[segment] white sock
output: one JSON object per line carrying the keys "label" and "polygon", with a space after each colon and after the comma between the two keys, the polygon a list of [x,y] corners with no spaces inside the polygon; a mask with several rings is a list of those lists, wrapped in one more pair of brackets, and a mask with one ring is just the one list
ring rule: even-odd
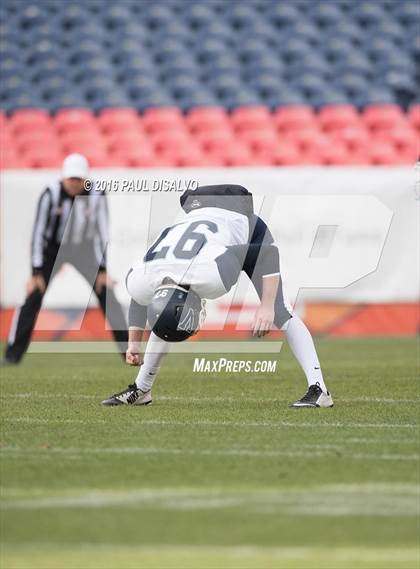
{"label": "white sock", "polygon": [[312,337],[308,329],[302,320],[295,314],[288,322],[285,332],[290,348],[292,352],[302,368],[306,376],[309,386],[318,383],[323,391],[327,393],[327,389],[323,379],[321,368],[314,344]]}
{"label": "white sock", "polygon": [[152,332],[149,338],[144,355],[144,362],[141,367],[135,381],[138,388],[145,392],[151,390],[155,379],[160,368],[161,361],[168,352],[170,348],[170,344],[158,337]]}

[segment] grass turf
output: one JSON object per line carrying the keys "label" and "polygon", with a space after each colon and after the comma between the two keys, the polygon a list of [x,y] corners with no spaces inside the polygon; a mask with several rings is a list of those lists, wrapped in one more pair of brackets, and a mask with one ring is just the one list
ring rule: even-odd
{"label": "grass turf", "polygon": [[318,340],[317,344],[325,373],[337,406],[329,410],[291,410],[286,405],[304,393],[306,386],[300,371],[286,347],[280,352],[277,374],[192,374],[193,356],[169,355],[154,388],[154,405],[144,408],[103,408],[100,400],[130,383],[136,373],[111,355],[28,355],[22,366],[1,368],[2,425],[1,444],[2,518],[1,522],[2,551],[1,566],[5,569],[43,568],[222,567],[403,569],[418,567],[419,506],[418,355],[415,339]]}

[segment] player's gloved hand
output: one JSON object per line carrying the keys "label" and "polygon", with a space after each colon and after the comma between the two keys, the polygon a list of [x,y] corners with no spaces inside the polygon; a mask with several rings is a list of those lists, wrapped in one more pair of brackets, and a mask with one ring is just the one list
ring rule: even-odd
{"label": "player's gloved hand", "polygon": [[133,366],[138,366],[142,365],[143,361],[143,353],[141,353],[139,343],[129,342],[127,351],[126,352],[126,364]]}
{"label": "player's gloved hand", "polygon": [[267,308],[262,305],[258,308],[255,314],[253,325],[253,336],[261,337],[269,333],[273,326],[274,318],[274,310],[271,308]]}
{"label": "player's gloved hand", "polygon": [[32,294],[35,289],[37,289],[42,293],[44,293],[46,288],[46,284],[43,276],[41,275],[33,275],[29,280],[26,287],[28,295]]}

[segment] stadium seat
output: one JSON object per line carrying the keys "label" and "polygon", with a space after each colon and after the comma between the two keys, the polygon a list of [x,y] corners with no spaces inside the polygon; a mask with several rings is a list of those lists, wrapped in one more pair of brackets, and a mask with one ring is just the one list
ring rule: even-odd
{"label": "stadium seat", "polygon": [[363,150],[366,148],[370,138],[370,133],[363,123],[359,122],[358,124],[350,125],[343,128],[331,131],[330,135],[333,142],[337,142],[344,143],[348,150],[353,152]]}
{"label": "stadium seat", "polygon": [[313,157],[316,163],[319,163],[321,156],[321,151],[328,143],[328,139],[319,129],[309,128],[296,131],[289,131],[284,134],[284,139],[294,143],[305,158],[309,159]]}
{"label": "stadium seat", "polygon": [[383,105],[381,106],[369,106],[363,111],[362,117],[365,124],[367,126],[372,130],[388,129],[396,126],[404,120],[404,116],[400,108],[395,105]]}
{"label": "stadium seat", "polygon": [[[331,73],[331,65],[321,53],[311,51],[304,54],[297,60],[289,63],[282,72],[287,81],[292,80],[298,77],[303,73],[313,73],[326,79],[333,77]],[[275,72],[280,73],[277,69]]]}
{"label": "stadium seat", "polygon": [[199,4],[190,4],[186,5],[183,11],[185,22],[190,28],[195,29],[200,29],[207,25],[211,24],[215,18],[215,12],[211,4],[207,5],[197,3]]}
{"label": "stadium seat", "polygon": [[343,12],[340,3],[318,2],[313,2],[309,4],[309,9],[307,15],[318,25],[322,28],[329,26],[333,26],[339,22],[343,19]]}
{"label": "stadium seat", "polygon": [[52,128],[51,130],[45,130],[23,131],[17,134],[14,139],[12,144],[21,152],[23,152],[35,149],[40,146],[52,148],[54,151],[61,146],[60,140]]}
{"label": "stadium seat", "polygon": [[156,163],[156,157],[151,146],[144,142],[142,145],[134,145],[129,147],[117,149],[109,153],[109,165],[118,164],[123,164],[129,167],[153,167]]}
{"label": "stadium seat", "polygon": [[316,128],[316,121],[315,114],[312,108],[313,107],[296,105],[296,106],[278,108],[273,115],[273,120],[275,125],[280,132],[312,127]]}
{"label": "stadium seat", "polygon": [[203,131],[196,133],[195,139],[203,150],[209,153],[220,154],[228,150],[231,146],[235,144],[235,137],[232,131],[225,128],[226,129]]}
{"label": "stadium seat", "polygon": [[372,26],[376,24],[381,23],[386,17],[383,7],[381,3],[374,3],[364,0],[366,1],[354,3],[348,7],[350,8],[349,12],[356,22],[360,24],[364,27],[368,26]]}
{"label": "stadium seat", "polygon": [[139,116],[136,110],[131,108],[108,108],[102,110],[99,115],[97,121],[102,131],[106,133],[118,131],[124,131],[133,128],[139,128]]}
{"label": "stadium seat", "polygon": [[207,166],[212,163],[201,150],[197,146],[192,148],[183,148],[179,150],[176,154],[175,159],[175,165],[179,167],[203,167]]}
{"label": "stadium seat", "polygon": [[420,130],[420,104],[418,104],[410,107],[408,114],[408,119],[412,126],[418,130]]}
{"label": "stadium seat", "polygon": [[88,148],[94,146],[95,148],[99,148],[104,149],[106,145],[105,142],[105,138],[101,134],[99,130],[84,130],[86,131],[72,132],[68,132],[61,134],[60,139],[62,145],[64,149],[68,152],[77,152],[77,147],[84,147]]}
{"label": "stadium seat", "polygon": [[345,146],[337,143],[333,145],[329,144],[325,144],[321,149],[320,154],[320,163],[326,165],[345,165],[351,162],[351,156]]}
{"label": "stadium seat", "polygon": [[395,165],[400,163],[397,153],[393,145],[389,142],[377,142],[369,144],[369,160],[372,165]]}
{"label": "stadium seat", "polygon": [[249,165],[252,159],[251,153],[247,146],[237,142],[229,147],[223,154],[222,158],[224,166],[245,166]]}
{"label": "stadium seat", "polygon": [[136,130],[132,130],[108,132],[104,142],[108,150],[112,154],[121,154],[125,151],[129,151],[133,148],[140,147],[144,145],[150,145],[149,139],[140,129]]}
{"label": "stadium seat", "polygon": [[251,106],[247,107],[240,107],[235,109],[232,113],[230,121],[233,127],[238,131],[248,129],[258,129],[266,127],[270,127],[270,114],[267,108],[263,106]]}
{"label": "stadium seat", "polygon": [[355,51],[361,43],[365,34],[363,29],[355,23],[352,19],[343,17],[340,21],[334,23],[334,25],[323,30],[323,37],[325,40],[324,46],[337,39],[343,39],[349,41],[352,45],[352,51]]}
{"label": "stadium seat", "polygon": [[281,28],[292,25],[299,21],[302,17],[302,14],[297,4],[287,3],[274,3],[270,8],[268,12],[269,17],[276,27]]}
{"label": "stadium seat", "polygon": [[53,147],[47,147],[39,146],[29,150],[26,152],[22,153],[22,158],[28,168],[60,168],[65,155],[58,149]]}
{"label": "stadium seat", "polygon": [[285,41],[279,44],[278,49],[282,59],[289,65],[299,61],[307,56],[309,56],[311,52],[311,45],[304,39],[291,36],[293,37],[285,38]]}
{"label": "stadium seat", "polygon": [[277,145],[275,150],[272,155],[273,164],[279,166],[292,166],[300,164],[301,157],[300,153],[297,148],[296,145],[290,142],[280,141]]}
{"label": "stadium seat", "polygon": [[406,157],[409,162],[414,162],[420,156],[420,138],[417,132],[409,126],[404,123],[389,130],[383,130],[376,132],[373,140],[376,141],[391,143],[394,147],[394,148],[400,156]]}
{"label": "stadium seat", "polygon": [[271,128],[260,128],[262,129],[246,130],[240,131],[238,138],[248,146],[254,156],[269,154],[271,157],[277,146],[279,141],[275,129]]}
{"label": "stadium seat", "polygon": [[57,111],[53,120],[55,128],[61,133],[77,131],[81,129],[88,129],[95,125],[95,120],[93,112],[89,109],[76,108],[78,109],[70,108],[72,109],[65,109]]}
{"label": "stadium seat", "polygon": [[321,109],[318,116],[318,120],[319,124],[324,131],[328,131],[340,129],[350,126],[356,126],[359,124],[360,120],[357,110],[353,105],[341,105],[339,106],[327,106]]}
{"label": "stadium seat", "polygon": [[150,133],[169,130],[183,130],[185,129],[183,121],[183,117],[181,111],[176,107],[162,107],[164,108],[147,109],[142,116],[142,124],[145,130]]}
{"label": "stadium seat", "polygon": [[15,150],[11,149],[2,149],[0,153],[0,169],[19,169],[29,167],[31,167],[30,164],[25,163],[23,159],[20,154],[18,154]]}
{"label": "stadium seat", "polygon": [[193,139],[189,136],[188,131],[180,130],[154,133],[149,136],[156,154],[163,154],[176,155],[181,149],[194,147]]}
{"label": "stadium seat", "polygon": [[192,133],[193,132],[198,132],[210,130],[218,130],[222,128],[229,128],[228,115],[223,107],[198,107],[190,110],[186,117],[186,122]]}
{"label": "stadium seat", "polygon": [[10,127],[16,134],[23,131],[46,129],[50,127],[51,121],[49,113],[45,110],[39,109],[22,109],[14,112],[10,120]]}

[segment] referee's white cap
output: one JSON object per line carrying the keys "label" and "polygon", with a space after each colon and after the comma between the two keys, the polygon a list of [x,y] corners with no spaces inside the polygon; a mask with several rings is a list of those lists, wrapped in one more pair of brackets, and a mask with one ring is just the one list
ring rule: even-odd
{"label": "referee's white cap", "polygon": [[64,159],[62,167],[62,178],[77,178],[86,179],[89,174],[89,165],[88,161],[85,156],[77,153],[74,153],[69,155]]}

